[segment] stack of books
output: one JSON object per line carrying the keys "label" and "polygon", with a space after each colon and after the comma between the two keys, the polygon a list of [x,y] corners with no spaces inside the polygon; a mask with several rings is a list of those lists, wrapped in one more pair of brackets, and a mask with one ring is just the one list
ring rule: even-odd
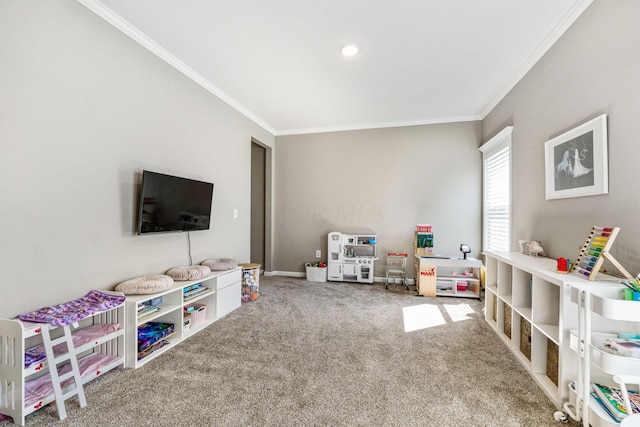
{"label": "stack of books", "polygon": [[137,308],[137,318],[141,318],[155,312],[159,310],[163,300],[161,296],[144,302],[140,303]]}
{"label": "stack of books", "polygon": [[[629,415],[626,409],[622,392],[619,388],[609,386],[597,383],[593,383],[593,391],[591,395],[616,422],[620,422],[624,418]],[[640,413],[640,395],[637,391],[629,390],[627,392],[631,405],[632,413]]]}
{"label": "stack of books", "polygon": [[186,301],[193,298],[198,295],[209,290],[210,289],[202,285],[202,283],[196,283],[196,284],[189,286],[185,287],[183,290],[183,299]]}
{"label": "stack of books", "polygon": [[138,354],[137,359],[140,360],[170,343],[167,339],[175,332],[174,324],[162,322],[148,322],[138,327]]}

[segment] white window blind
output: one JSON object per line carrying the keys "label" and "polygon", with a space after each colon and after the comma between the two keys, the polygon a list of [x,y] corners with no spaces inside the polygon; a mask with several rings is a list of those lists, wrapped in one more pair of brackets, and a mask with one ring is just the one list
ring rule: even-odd
{"label": "white window blind", "polygon": [[483,250],[500,251],[510,251],[511,210],[510,159],[511,135],[512,127],[507,127],[480,148],[483,153],[483,172],[484,176],[483,189]]}

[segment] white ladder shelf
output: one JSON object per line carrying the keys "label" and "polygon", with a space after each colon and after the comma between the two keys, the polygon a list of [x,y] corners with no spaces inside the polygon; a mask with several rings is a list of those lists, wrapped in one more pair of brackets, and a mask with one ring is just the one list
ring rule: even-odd
{"label": "white ladder shelf", "polygon": [[[63,335],[52,340],[50,331],[59,328],[48,325],[42,328],[42,337],[47,359],[49,362],[49,373],[51,378],[59,419],[62,420],[67,416],[65,404],[65,400],[77,395],[81,409],[87,405],[77,359],[75,348],[73,343],[70,325],[66,325],[62,327]],[[62,343],[66,343],[67,351],[56,357],[54,353],[53,347]],[[71,367],[70,371],[63,374],[59,374],[58,365],[68,360]],[[70,385],[66,392],[63,392],[62,387],[63,382],[72,377],[74,384]],[[73,326],[78,328],[78,323]]]}

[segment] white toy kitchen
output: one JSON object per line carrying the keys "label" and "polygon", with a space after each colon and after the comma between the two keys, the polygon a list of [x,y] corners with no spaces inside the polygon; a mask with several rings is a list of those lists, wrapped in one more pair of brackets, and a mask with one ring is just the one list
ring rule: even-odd
{"label": "white toy kitchen", "polygon": [[376,235],[372,234],[347,234],[340,232],[332,232],[328,234],[328,264],[327,279],[330,281],[339,281],[369,283],[373,283],[374,273],[374,264],[377,259],[376,252]]}

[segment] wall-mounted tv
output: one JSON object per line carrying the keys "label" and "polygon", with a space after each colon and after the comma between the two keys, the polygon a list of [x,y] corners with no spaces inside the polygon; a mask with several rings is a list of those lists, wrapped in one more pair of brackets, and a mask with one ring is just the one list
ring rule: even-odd
{"label": "wall-mounted tv", "polygon": [[179,232],[201,230],[208,230],[210,226],[210,219],[214,184],[206,182],[144,170],[139,202],[138,234],[143,234],[167,232]]}

